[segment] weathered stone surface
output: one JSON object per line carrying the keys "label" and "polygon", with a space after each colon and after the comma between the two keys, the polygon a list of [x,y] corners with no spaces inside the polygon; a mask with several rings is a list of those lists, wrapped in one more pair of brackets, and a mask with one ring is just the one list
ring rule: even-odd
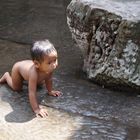
{"label": "weathered stone surface", "polygon": [[100,84],[108,86],[122,86],[129,87],[133,89],[140,89],[140,39],[140,1],[124,1],[96,0],[72,0],[70,4],[68,5],[67,10],[67,22],[71,32],[72,36],[75,41],[77,46],[82,50],[84,58],[84,64],[83,69],[87,74],[89,79],[93,80]]}

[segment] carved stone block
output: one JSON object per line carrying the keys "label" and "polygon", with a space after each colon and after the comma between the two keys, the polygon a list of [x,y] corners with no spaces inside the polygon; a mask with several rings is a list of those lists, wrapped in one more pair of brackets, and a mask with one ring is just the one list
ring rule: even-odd
{"label": "carved stone block", "polygon": [[128,87],[140,90],[140,7],[140,1],[132,1],[98,0],[72,0],[70,4],[68,5],[67,10],[67,22],[73,38],[77,46],[81,49],[84,59],[83,71],[87,73],[88,78],[100,84],[107,86],[119,86]]}

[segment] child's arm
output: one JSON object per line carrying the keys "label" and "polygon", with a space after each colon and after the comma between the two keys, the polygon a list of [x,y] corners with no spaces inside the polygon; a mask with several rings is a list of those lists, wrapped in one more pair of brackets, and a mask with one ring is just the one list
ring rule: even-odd
{"label": "child's arm", "polygon": [[52,96],[60,96],[61,94],[61,92],[60,91],[56,91],[52,89],[52,84],[53,86],[52,81],[52,72],[47,78],[45,81],[46,87],[48,91],[48,94]]}
{"label": "child's arm", "polygon": [[28,86],[29,94],[29,99],[31,106],[33,110],[36,114],[41,116],[42,117],[46,117],[47,116],[47,112],[46,109],[40,108],[37,100],[37,94],[36,90],[37,86],[37,75],[33,74],[30,74],[29,81],[29,88]]}

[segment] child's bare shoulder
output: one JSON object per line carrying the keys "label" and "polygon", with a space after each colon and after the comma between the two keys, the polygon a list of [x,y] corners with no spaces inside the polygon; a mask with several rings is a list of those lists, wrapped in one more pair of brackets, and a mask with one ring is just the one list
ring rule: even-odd
{"label": "child's bare shoulder", "polygon": [[24,61],[19,61],[14,64],[15,66],[20,67],[24,67],[31,66],[33,64],[32,60],[22,60]]}
{"label": "child's bare shoulder", "polygon": [[30,69],[33,64],[34,63],[30,60],[22,60],[24,61],[19,61],[15,63],[13,67],[16,69],[19,69],[19,71],[23,70],[27,70],[26,71]]}
{"label": "child's bare shoulder", "polygon": [[23,60],[16,63],[25,64],[33,64],[33,61],[31,60]]}

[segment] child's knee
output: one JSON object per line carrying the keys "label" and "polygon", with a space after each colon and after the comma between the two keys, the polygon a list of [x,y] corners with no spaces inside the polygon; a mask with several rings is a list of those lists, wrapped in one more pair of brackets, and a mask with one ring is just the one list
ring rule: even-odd
{"label": "child's knee", "polygon": [[13,87],[11,88],[15,91],[21,91],[23,89],[20,87]]}
{"label": "child's knee", "polygon": [[22,85],[16,85],[12,84],[12,89],[15,91],[21,91],[22,89]]}
{"label": "child's knee", "polygon": [[10,76],[9,72],[5,72],[4,76],[6,77],[4,78],[8,78]]}

